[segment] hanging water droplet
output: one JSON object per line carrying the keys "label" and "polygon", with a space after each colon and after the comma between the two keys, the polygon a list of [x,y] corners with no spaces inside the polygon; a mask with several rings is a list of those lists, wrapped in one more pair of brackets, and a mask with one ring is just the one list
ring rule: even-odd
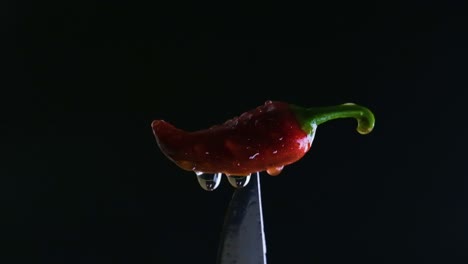
{"label": "hanging water droplet", "polygon": [[280,166],[278,167],[271,167],[266,170],[267,173],[272,176],[276,176],[280,174],[284,167],[285,166]]}
{"label": "hanging water droplet", "polygon": [[203,172],[199,171],[194,171],[197,176],[199,176],[203,175]]}
{"label": "hanging water droplet", "polygon": [[212,191],[216,189],[219,185],[222,177],[222,173],[216,173],[212,175],[210,174],[202,174],[204,173],[198,174],[197,172],[197,179],[200,185],[204,190],[208,191]]}
{"label": "hanging water droplet", "polygon": [[251,175],[247,175],[249,176],[229,176],[227,177],[229,184],[236,188],[241,188],[246,186],[249,182],[250,181]]}

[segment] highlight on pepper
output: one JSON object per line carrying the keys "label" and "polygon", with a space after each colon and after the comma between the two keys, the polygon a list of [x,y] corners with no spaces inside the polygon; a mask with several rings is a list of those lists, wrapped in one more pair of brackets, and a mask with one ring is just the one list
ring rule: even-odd
{"label": "highlight on pepper", "polygon": [[357,132],[364,134],[370,133],[374,127],[375,121],[373,113],[366,107],[351,103],[332,106],[307,108],[278,101],[267,101],[262,105],[244,113],[221,124],[197,131],[185,131],[172,125],[164,120],[154,120],[151,125],[158,146],[166,157],[184,170],[195,172],[198,180],[203,189],[211,191],[219,186],[223,174],[225,174],[230,184],[237,188],[245,186],[248,182],[252,173],[265,171],[270,175],[275,176],[281,173],[284,167],[298,161],[310,150],[318,125],[334,119],[345,118],[353,118],[357,120]]}

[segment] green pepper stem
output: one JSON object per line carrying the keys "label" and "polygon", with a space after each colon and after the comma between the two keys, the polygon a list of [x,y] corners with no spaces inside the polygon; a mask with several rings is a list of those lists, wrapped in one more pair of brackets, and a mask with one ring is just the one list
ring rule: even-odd
{"label": "green pepper stem", "polygon": [[354,118],[358,121],[357,130],[360,134],[368,134],[374,129],[375,119],[373,113],[368,108],[352,103],[347,103],[345,104],[337,105],[333,106],[319,107],[305,108],[293,105],[291,107],[295,113],[298,120],[301,125],[303,130],[309,134],[314,133],[317,126],[328,121],[340,118]]}

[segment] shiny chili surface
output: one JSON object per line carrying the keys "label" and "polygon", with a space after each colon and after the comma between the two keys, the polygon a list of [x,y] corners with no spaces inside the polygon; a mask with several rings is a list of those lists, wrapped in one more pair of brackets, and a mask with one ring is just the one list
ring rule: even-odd
{"label": "shiny chili surface", "polygon": [[288,103],[267,101],[264,105],[258,107],[226,122],[206,129],[192,132],[185,131],[177,128],[163,120],[155,120],[151,125],[158,144],[163,153],[171,160],[184,170],[202,173],[221,173],[234,176],[245,176],[258,171],[266,171],[271,175],[276,175],[280,173],[284,166],[295,162],[302,158],[309,150],[313,141],[314,133],[306,133],[302,128],[295,114]]}

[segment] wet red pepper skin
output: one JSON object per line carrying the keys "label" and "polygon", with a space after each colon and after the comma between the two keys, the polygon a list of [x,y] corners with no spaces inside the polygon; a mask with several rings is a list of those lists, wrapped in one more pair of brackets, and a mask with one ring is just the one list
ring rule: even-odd
{"label": "wet red pepper skin", "polygon": [[156,120],[151,124],[158,145],[166,156],[184,170],[206,173],[222,173],[233,176],[245,176],[255,172],[266,171],[273,176],[279,174],[284,166],[295,162],[302,158],[309,150],[313,141],[314,133],[307,134],[302,128],[289,104],[282,102],[274,102],[268,101],[263,105],[225,122],[207,129],[191,132],[181,130],[163,120]]}

